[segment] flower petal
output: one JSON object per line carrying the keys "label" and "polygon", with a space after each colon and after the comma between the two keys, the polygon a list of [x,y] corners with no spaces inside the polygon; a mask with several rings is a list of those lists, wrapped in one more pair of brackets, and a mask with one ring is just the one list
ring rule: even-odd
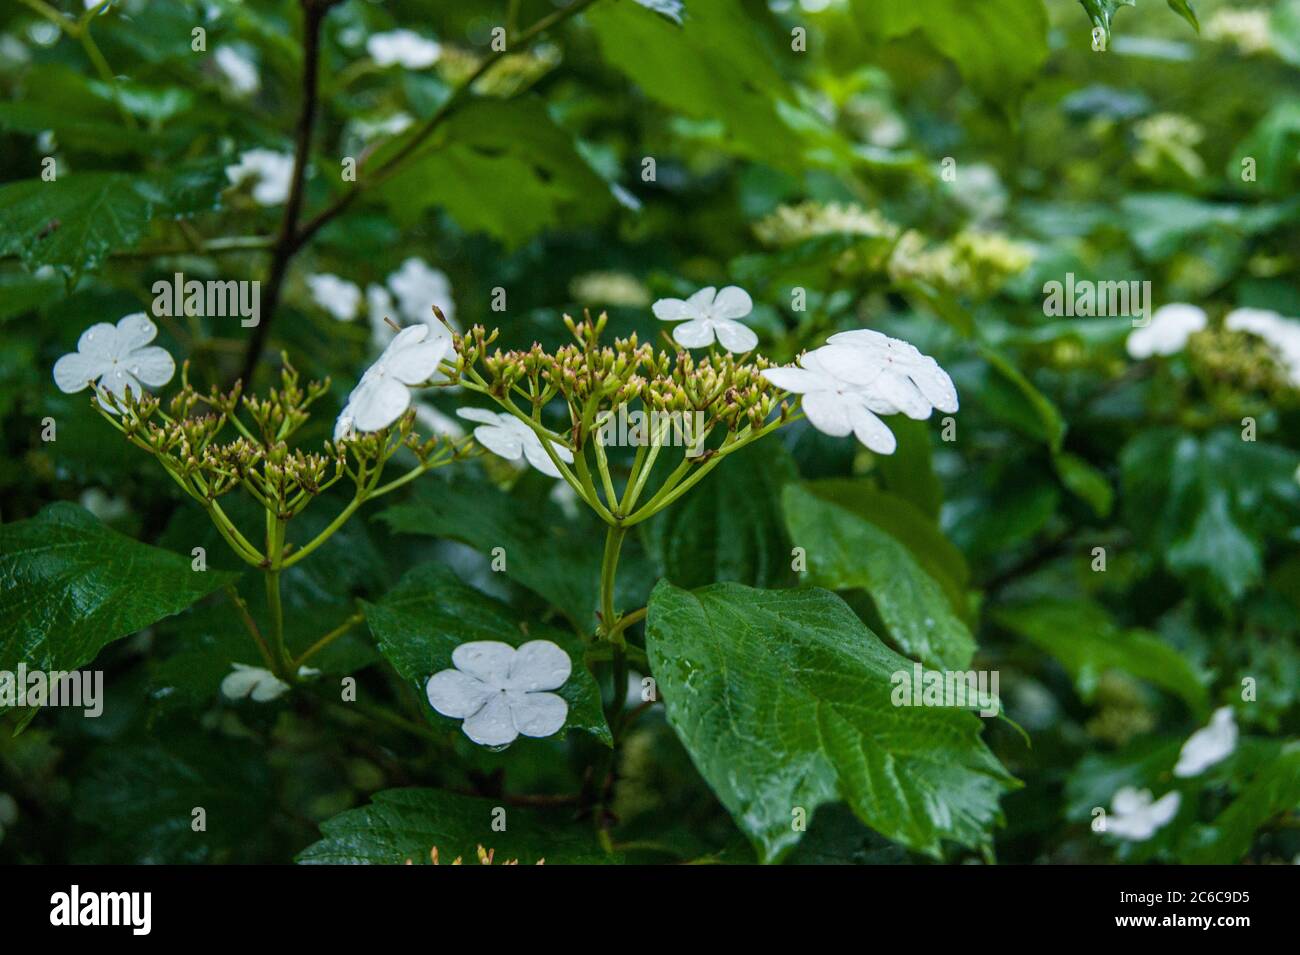
{"label": "flower petal", "polygon": [[737,321],[731,320],[714,321],[714,331],[720,344],[729,352],[738,353],[748,352],[756,347],[758,343],[758,338],[755,332],[747,326]]}
{"label": "flower petal", "polygon": [[857,439],[869,449],[879,454],[892,454],[896,449],[896,440],[891,430],[873,413],[864,406],[857,406],[852,409],[851,416],[853,431]]}
{"label": "flower petal", "polygon": [[506,696],[515,729],[524,736],[539,738],[552,735],[562,728],[567,718],[568,703],[561,697],[550,692],[535,692],[507,691]]}
{"label": "flower petal", "polygon": [[119,399],[124,399],[128,389],[134,397],[139,398],[146,390],[140,382],[121,365],[112,365],[99,380],[99,386],[110,392]]}
{"label": "flower petal", "polygon": [[560,647],[550,640],[531,640],[518,647],[509,667],[509,674],[505,686],[509,689],[529,692],[533,691],[558,689],[568,680],[572,670],[572,664],[569,655]]}
{"label": "flower petal", "polygon": [[380,430],[394,423],[409,407],[411,399],[410,391],[403,383],[391,378],[379,376],[370,378],[364,378],[350,396],[348,403],[352,409],[353,425],[357,432],[371,432]]}
{"label": "flower petal", "polygon": [[396,379],[408,385],[414,385],[429,380],[438,369],[439,364],[446,354],[450,343],[449,338],[439,337],[431,341],[427,340],[404,348],[390,357],[387,363],[388,373]]}
{"label": "flower petal", "polygon": [[161,387],[170,381],[175,373],[176,365],[172,356],[161,346],[149,346],[136,349],[123,359],[129,371],[144,384],[153,387]]}
{"label": "flower petal", "polygon": [[107,360],[94,355],[77,352],[66,354],[56,361],[53,370],[53,377],[59,389],[66,393],[74,393],[82,390],[91,382],[97,379],[111,367]]}
{"label": "flower petal", "polygon": [[959,405],[957,392],[950,376],[938,364],[933,358],[926,356],[910,368],[910,376],[922,394],[934,408],[942,412],[951,413],[958,411]]}
{"label": "flower petal", "polygon": [[749,294],[742,288],[735,286],[727,286],[718,293],[712,304],[711,317],[715,319],[737,319],[747,315],[753,310],[753,303]]}
{"label": "flower petal", "polygon": [[686,348],[697,348],[706,347],[714,341],[714,326],[709,320],[693,319],[676,326],[673,330],[672,337],[679,344]]}
{"label": "flower petal", "polygon": [[135,313],[118,320],[115,331],[115,347],[117,357],[125,358],[129,352],[144,347],[157,336],[157,326],[143,313]]}
{"label": "flower petal", "polygon": [[514,741],[519,734],[516,728],[509,703],[505,693],[498,692],[491,694],[484,706],[462,724],[462,732],[475,743],[486,746],[504,746]]}
{"label": "flower petal", "polygon": [[501,418],[502,416],[495,412],[485,409],[474,407],[463,407],[456,410],[457,416],[467,420],[494,425],[498,425],[502,423]]}
{"label": "flower petal", "polygon": [[882,352],[841,344],[824,346],[806,354],[803,364],[809,368],[823,371],[845,383],[860,387],[871,386],[889,364],[887,356]]}
{"label": "flower petal", "polygon": [[692,316],[686,314],[687,304],[684,300],[676,298],[666,298],[655,301],[652,306],[652,312],[660,321],[679,321]]}
{"label": "flower petal", "polygon": [[[519,436],[522,452],[529,465],[542,473],[554,478],[562,477],[561,473],[547,454],[540,438],[535,433]],[[567,450],[552,443],[552,447],[558,458],[560,453]]]}
{"label": "flower petal", "polygon": [[686,318],[706,318],[710,317],[716,294],[716,287],[711,286],[700,289],[686,300]]}
{"label": "flower petal", "polygon": [[456,669],[445,669],[431,676],[426,684],[426,694],[430,704],[438,713],[451,718],[464,719],[478,712],[485,704],[490,696],[496,691],[474,676]]}
{"label": "flower petal", "polygon": [[484,447],[493,453],[509,460],[518,460],[524,452],[523,442],[519,434],[510,429],[497,424],[478,426],[474,431],[475,440]]}
{"label": "flower petal", "polygon": [[461,671],[476,677],[493,688],[503,688],[508,677],[512,660],[516,651],[512,646],[500,641],[470,641],[460,645],[453,651],[452,658],[453,665]]}
{"label": "flower petal", "polygon": [[84,331],[78,340],[77,348],[78,352],[90,356],[108,358],[112,357],[116,345],[117,331],[114,325],[107,323],[97,323]]}
{"label": "flower petal", "polygon": [[802,408],[809,422],[818,430],[831,436],[842,437],[850,434],[853,430],[851,413],[852,403],[836,393],[827,391],[816,391],[804,395],[801,402]]}
{"label": "flower petal", "polygon": [[834,391],[836,383],[820,372],[796,367],[781,367],[764,369],[760,374],[779,388],[792,393],[803,394],[820,391]]}

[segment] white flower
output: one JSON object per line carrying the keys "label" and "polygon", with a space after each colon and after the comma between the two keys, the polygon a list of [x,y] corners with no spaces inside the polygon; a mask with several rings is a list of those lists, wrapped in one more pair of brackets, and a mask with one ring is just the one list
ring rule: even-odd
{"label": "white flower", "polygon": [[232,185],[238,185],[249,179],[257,180],[252,192],[253,199],[260,205],[271,206],[285,202],[290,190],[294,160],[292,155],[261,148],[256,148],[242,153],[237,164],[226,167],[226,174]]}
{"label": "white flower", "polygon": [[450,283],[445,273],[430,267],[418,257],[412,257],[405,260],[396,272],[388,277],[387,284],[398,301],[401,314],[409,322],[418,322],[442,327],[433,312],[432,307],[437,305],[448,321],[454,325],[454,304],[452,300]]}
{"label": "white flower", "polygon": [[1193,733],[1182,747],[1174,772],[1175,776],[1184,778],[1197,776],[1206,769],[1228,757],[1236,747],[1238,732],[1232,707],[1224,706],[1215,711],[1209,724]]}
{"label": "white flower", "polygon": [[217,67],[235,93],[240,96],[248,96],[256,93],[260,88],[260,76],[255,64],[235,48],[227,45],[220,45],[214,51],[214,61]]}
{"label": "white flower", "polygon": [[314,301],[339,321],[350,321],[355,318],[362,298],[361,290],[357,285],[332,274],[324,273],[307,276],[306,281]]}
{"label": "white flower", "polygon": [[1172,791],[1154,802],[1150,790],[1139,790],[1126,786],[1117,791],[1113,797],[1111,815],[1106,824],[1106,831],[1122,838],[1137,841],[1149,839],[1157,830],[1167,824],[1177,813],[1181,799],[1180,793]]}
{"label": "white flower", "polygon": [[1274,349],[1283,365],[1287,368],[1290,380],[1294,387],[1300,388],[1300,321],[1285,318],[1276,312],[1250,308],[1235,309],[1225,317],[1224,326],[1229,330],[1247,332],[1265,340]]}
{"label": "white flower", "polygon": [[377,360],[364,374],[349,398],[336,423],[334,435],[336,441],[355,432],[374,432],[389,426],[406,412],[411,403],[410,386],[428,381],[438,369],[438,365],[452,345],[450,334],[443,328],[440,333],[426,325],[414,325],[399,332]]}
{"label": "white flower", "polygon": [[1156,310],[1148,324],[1134,329],[1127,338],[1126,347],[1130,356],[1140,360],[1156,355],[1171,355],[1181,351],[1185,346],[1190,336],[1206,327],[1206,313],[1198,307],[1182,303],[1174,303],[1163,306]]}
{"label": "white flower", "polygon": [[748,352],[758,344],[758,337],[749,327],[736,320],[752,312],[753,304],[747,292],[737,286],[728,286],[719,291],[714,287],[707,287],[698,291],[687,299],[660,299],[653,304],[652,311],[657,318],[663,321],[679,321],[683,323],[673,329],[673,339],[685,348],[700,348],[708,346],[716,340],[726,350],[732,352]]}
{"label": "white flower", "polygon": [[441,55],[441,46],[435,41],[429,40],[410,30],[399,29],[385,33],[377,33],[368,38],[366,48],[372,59],[381,67],[400,65],[409,69],[424,69],[436,62]]}
{"label": "white flower", "polygon": [[92,383],[121,399],[129,388],[134,396],[138,397],[147,391],[144,386],[160,387],[170,381],[175,371],[175,361],[163,347],[148,345],[157,335],[157,326],[142,312],[123,317],[117,324],[97,323],[82,333],[78,341],[77,352],[62,356],[54,365],[53,374],[57,386],[66,393],[79,392]]}
{"label": "white flower", "polygon": [[547,691],[559,689],[570,677],[572,663],[567,653],[550,640],[532,640],[516,649],[499,641],[477,641],[460,644],[452,654],[453,669],[442,670],[427,680],[426,691],[430,703],[441,715],[463,720],[462,730],[473,742],[486,746],[505,746],[521,735],[532,737],[550,736],[562,728],[567,717],[567,703],[562,697]]}
{"label": "white flower", "polygon": [[[221,683],[221,693],[231,700],[248,699],[261,703],[275,700],[290,689],[289,685],[264,668],[236,663],[232,663],[233,672],[227,675]],[[303,666],[297,672],[300,679],[319,675],[321,671]]]}
{"label": "white flower", "polygon": [[801,406],[810,423],[824,433],[837,437],[853,433],[866,447],[880,454],[892,454],[897,445],[894,436],[877,415],[901,413],[918,420],[928,418],[934,408],[951,413],[958,409],[957,393],[950,378],[937,363],[907,343],[867,329],[833,335],[829,344],[804,355],[798,367],[764,369],[763,376],[782,389],[802,395]]}
{"label": "white flower", "polygon": [[97,487],[93,487],[83,491],[79,498],[79,504],[103,523],[112,523],[126,517],[130,512],[130,505],[126,499],[114,496]]}
{"label": "white flower", "polygon": [[892,454],[896,447],[896,441],[892,433],[877,415],[894,413],[894,407],[830,373],[820,362],[826,348],[805,354],[800,361],[801,367],[768,368],[760,374],[784,390],[802,395],[801,406],[810,423],[821,432],[838,437],[854,434],[863,445],[880,454]]}
{"label": "white flower", "polygon": [[[547,454],[540,438],[532,428],[511,414],[504,412],[499,413],[477,408],[468,407],[458,409],[457,414],[460,418],[481,423],[474,431],[474,437],[480,444],[493,453],[510,460],[518,460],[522,455],[532,467],[554,478],[562,476]],[[574,461],[572,451],[556,442],[550,442],[556,457],[567,464]]]}
{"label": "white flower", "polygon": [[409,128],[414,121],[413,117],[405,112],[399,111],[381,119],[373,120],[358,119],[353,121],[351,125],[352,130],[357,137],[364,141],[369,141],[378,137],[387,137],[397,135]]}
{"label": "white flower", "polygon": [[950,377],[933,358],[925,355],[909,343],[872,330],[861,329],[835,334],[828,339],[828,347],[822,350],[821,363],[835,376],[867,390],[875,398],[887,402],[900,412],[916,420],[928,419],[933,408],[946,413],[956,412],[959,406],[957,393]]}

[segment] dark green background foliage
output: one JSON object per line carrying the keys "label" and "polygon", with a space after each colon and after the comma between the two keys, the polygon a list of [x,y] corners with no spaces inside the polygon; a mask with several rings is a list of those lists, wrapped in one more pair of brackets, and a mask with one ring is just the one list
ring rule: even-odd
{"label": "dark green background foliage", "polygon": [[[92,18],[74,0],[53,0],[66,31],[26,1],[0,8],[0,668],[93,666],[105,672],[105,715],[92,721],[69,709],[0,713],[0,788],[18,807],[0,833],[0,862],[397,862],[466,856],[480,844],[519,861],[930,862],[1288,861],[1300,854],[1300,397],[1256,343],[1217,330],[1226,311],[1248,306],[1300,317],[1300,3],[1015,0],[595,1],[457,92],[508,14],[520,30],[557,10],[549,0],[344,0],[320,26],[318,111],[306,163],[300,226],[333,209],[274,266],[285,207],[258,205],[224,173],[251,147],[291,153],[304,93],[304,6],[297,0],[117,0]],[[752,292],[762,354],[784,363],[841,328],[874,327],[914,343],[952,373],[962,401],[953,422],[889,419],[900,448],[886,459],[798,423],[726,462],[680,502],[627,537],[616,604],[649,613],[629,630],[634,681],[653,673],[664,699],[620,727],[606,648],[593,644],[603,528],[542,476],[481,457],[429,475],[360,514],[284,580],[288,646],[297,653],[356,613],[365,620],[314,660],[320,679],[270,704],[228,701],[218,689],[231,664],[260,662],[223,591],[232,582],[262,616],[258,576],[230,556],[200,510],[49,373],[88,325],[150,308],[152,283],[174,275],[279,285],[252,386],[272,383],[282,348],[305,376],[333,381],[301,440],[318,444],[373,352],[368,318],[338,322],[313,301],[306,277],[331,272],[365,289],[416,256],[448,275],[459,326],[499,326],[504,346],[563,343],[562,313],[608,308],[612,331],[658,337],[652,300],[735,283]],[[568,733],[486,752],[428,707],[422,684],[465,639],[556,640],[573,658]],[[1042,287],[1065,278],[1151,282],[1154,303],[1191,302],[1207,310],[1212,328],[1175,357],[1138,363],[1126,354],[1127,319],[1046,316]],[[161,318],[159,339],[204,390],[241,374],[251,336],[234,318]],[[890,705],[891,672],[925,667],[998,671],[1003,717]],[[1125,785],[1182,795],[1178,815],[1150,840],[1129,843],[1091,831],[1093,813]],[[1172,774],[1182,743],[1219,706],[1232,705],[1242,738],[1231,756],[1190,780]],[[365,37],[402,26],[440,41],[443,59],[426,70],[378,69],[366,60]],[[214,65],[222,46],[257,64],[261,88],[241,96]],[[356,129],[403,112],[415,125],[395,138],[360,140]],[[1255,9],[1258,44],[1224,30],[1225,12]],[[326,499],[293,533],[316,533],[343,497]],[[362,159],[358,186],[340,180],[345,156]],[[487,826],[498,805],[511,806],[508,835]],[[229,508],[245,526],[262,518],[247,499]],[[359,703],[339,704],[335,684],[350,675]],[[489,566],[496,546],[510,555],[504,574]],[[1093,24],[1110,33],[1104,53],[1093,49]],[[207,832],[191,831],[193,808],[206,809]],[[1015,244],[971,251],[970,236]],[[462,395],[429,399],[447,414]]]}

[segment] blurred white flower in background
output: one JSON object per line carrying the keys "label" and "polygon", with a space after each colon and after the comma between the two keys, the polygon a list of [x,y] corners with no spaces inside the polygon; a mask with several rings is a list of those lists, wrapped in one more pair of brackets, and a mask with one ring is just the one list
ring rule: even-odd
{"label": "blurred white flower in background", "polygon": [[1214,11],[1205,25],[1204,34],[1207,39],[1232,44],[1242,56],[1270,51],[1273,45],[1269,23],[1270,11],[1262,6],[1253,8],[1221,9]]}
{"label": "blurred white flower in background", "polygon": [[87,488],[80,496],[78,503],[103,523],[111,523],[127,517],[131,512],[130,503],[124,498],[116,497],[97,487]]}
{"label": "blurred white flower in background", "polygon": [[409,114],[402,111],[398,111],[382,118],[373,120],[356,119],[351,122],[350,127],[353,134],[363,142],[367,142],[374,139],[398,135],[411,126],[415,119]]}
{"label": "blurred white flower in background", "polygon": [[1224,325],[1228,330],[1247,332],[1264,340],[1274,349],[1282,363],[1286,366],[1291,384],[1300,389],[1300,321],[1286,318],[1274,311],[1241,307],[1231,312],[1225,318]]}
{"label": "blurred white flower in background", "polygon": [[79,338],[76,352],[62,356],[54,365],[53,376],[58,388],[66,393],[76,393],[93,384],[108,391],[120,399],[124,397],[128,388],[137,398],[147,390],[144,386],[159,387],[170,381],[175,371],[175,361],[164,348],[148,344],[156,337],[157,327],[144,313],[136,313],[120,319],[117,324],[97,323],[85,331]]}
{"label": "blurred white flower in background", "polygon": [[361,303],[362,295],[361,289],[355,284],[330,273],[322,273],[307,276],[306,282],[314,301],[321,307],[339,321],[350,321],[355,318]]}
{"label": "blurred white flower in background", "polygon": [[1126,786],[1117,791],[1113,797],[1111,814],[1106,822],[1106,831],[1122,838],[1134,841],[1143,841],[1148,839],[1160,828],[1167,824],[1177,813],[1181,800],[1180,794],[1174,790],[1154,802],[1150,790],[1139,790]]}
{"label": "blurred white flower in background", "polygon": [[232,91],[239,96],[246,97],[257,93],[260,88],[260,74],[254,62],[234,47],[227,45],[222,45],[215,48],[213,55],[215,65],[226,81]]}
{"label": "blurred white flower in background", "polygon": [[255,184],[252,191],[253,200],[261,205],[270,206],[285,203],[290,190],[294,160],[292,155],[261,148],[256,148],[242,153],[237,164],[227,166],[225,171],[231,184],[237,186],[249,180],[254,180]]}
{"label": "blurred white flower in background", "polygon": [[549,640],[532,640],[516,649],[500,641],[475,641],[462,644],[452,652],[453,669],[444,669],[428,679],[425,690],[431,706],[442,715],[463,721],[462,730],[473,742],[486,746],[506,746],[520,735],[545,738],[561,730],[567,718],[568,702],[550,690],[559,690],[570,677],[572,665],[567,652]]}
{"label": "blurred white flower in background", "polygon": [[1132,358],[1140,360],[1156,355],[1165,356],[1175,354],[1183,350],[1190,336],[1206,327],[1206,313],[1199,307],[1183,303],[1172,303],[1159,307],[1145,326],[1133,328],[1126,341],[1127,352]]}
{"label": "blurred white flower in background", "polygon": [[[525,458],[530,466],[549,476],[559,478],[561,474],[547,454],[541,439],[531,427],[507,412],[495,412],[484,409],[468,407],[456,410],[460,418],[480,423],[474,430],[474,438],[485,448],[498,456],[514,461]],[[558,443],[551,442],[556,457],[567,464],[574,461],[572,452]]]}
{"label": "blurred white flower in background", "polygon": [[1215,711],[1209,724],[1193,733],[1182,747],[1173,775],[1183,778],[1197,776],[1206,769],[1228,757],[1236,748],[1238,732],[1232,707],[1224,706]]}
{"label": "blurred white flower in background", "polygon": [[333,439],[338,440],[357,432],[366,433],[380,430],[392,424],[407,411],[412,401],[410,387],[426,382],[436,373],[439,363],[452,347],[451,334],[441,327],[435,330],[425,325],[414,325],[402,330],[366,372],[350,395],[336,423]]}
{"label": "blurred white flower in background", "polygon": [[407,321],[442,326],[433,313],[433,306],[437,305],[449,323],[455,326],[455,309],[449,280],[443,271],[432,268],[417,256],[405,259],[398,269],[387,278],[387,286],[396,297],[402,317]]}
{"label": "blurred white flower in background", "polygon": [[396,65],[415,70],[427,68],[437,62],[441,54],[441,48],[438,43],[409,30],[400,29],[388,32],[374,34],[366,41],[366,49],[371,58],[381,67],[388,67]]}
{"label": "blurred white flower in background", "polygon": [[759,340],[752,329],[736,320],[749,314],[753,307],[752,299],[746,291],[736,286],[728,286],[719,291],[714,287],[707,287],[698,291],[685,300],[672,298],[660,299],[651,307],[655,316],[662,321],[682,322],[673,329],[672,336],[677,343],[687,348],[704,348],[716,341],[729,352],[747,352],[757,346]]}

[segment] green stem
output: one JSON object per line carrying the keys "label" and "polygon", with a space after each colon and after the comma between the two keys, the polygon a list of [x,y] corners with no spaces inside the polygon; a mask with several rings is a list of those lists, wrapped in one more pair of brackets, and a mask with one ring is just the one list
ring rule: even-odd
{"label": "green stem", "polygon": [[295,672],[312,657],[349,631],[352,627],[364,620],[364,614],[356,613],[349,617],[341,624],[333,630],[323,636],[297,658],[292,665]]}
{"label": "green stem", "polygon": [[626,533],[624,527],[611,525],[607,530],[601,570],[600,593],[600,603],[603,628],[607,638],[617,643],[623,642],[621,630],[617,626],[616,612],[614,606],[614,592],[616,573],[621,546]]}

